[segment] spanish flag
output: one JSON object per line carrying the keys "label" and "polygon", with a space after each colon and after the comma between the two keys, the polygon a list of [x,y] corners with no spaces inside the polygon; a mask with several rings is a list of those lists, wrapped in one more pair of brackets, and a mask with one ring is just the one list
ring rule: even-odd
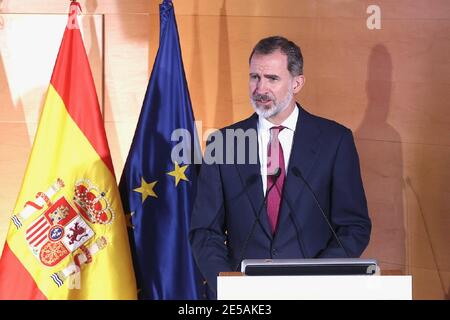
{"label": "spanish flag", "polygon": [[107,140],[92,75],[77,20],[80,5],[74,0],[70,6],[69,17],[56,62],[20,193],[17,200],[0,262],[0,299],[135,299],[137,294],[125,218],[118,190]]}

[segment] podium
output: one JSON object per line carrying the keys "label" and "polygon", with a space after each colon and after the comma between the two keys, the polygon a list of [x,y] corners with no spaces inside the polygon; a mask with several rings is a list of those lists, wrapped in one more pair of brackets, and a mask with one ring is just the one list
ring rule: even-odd
{"label": "podium", "polygon": [[406,276],[377,275],[369,276],[363,276],[359,275],[355,276],[243,276],[218,276],[218,284],[217,300],[412,300],[412,276]]}
{"label": "podium", "polygon": [[389,275],[397,272],[380,272],[375,260],[353,259],[302,259],[300,260],[248,260],[242,263],[242,271],[249,275],[239,272],[221,273],[217,280],[217,300],[223,300],[412,300],[412,275]]}

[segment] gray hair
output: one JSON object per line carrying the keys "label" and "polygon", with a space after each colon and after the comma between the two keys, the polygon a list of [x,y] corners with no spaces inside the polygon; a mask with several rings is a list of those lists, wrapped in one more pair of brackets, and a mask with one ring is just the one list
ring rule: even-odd
{"label": "gray hair", "polygon": [[287,56],[288,63],[287,68],[291,75],[294,76],[303,75],[303,58],[300,47],[293,42],[283,37],[279,36],[272,36],[260,40],[256,45],[250,55],[249,60],[249,64],[252,58],[255,54],[260,55],[265,55],[270,54],[277,50],[279,50]]}

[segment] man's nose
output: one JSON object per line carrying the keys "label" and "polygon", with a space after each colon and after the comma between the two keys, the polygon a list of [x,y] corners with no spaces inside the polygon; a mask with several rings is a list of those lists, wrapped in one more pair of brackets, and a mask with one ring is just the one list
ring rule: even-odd
{"label": "man's nose", "polygon": [[256,87],[256,92],[260,94],[263,94],[267,93],[267,82],[263,79],[262,79],[258,81]]}

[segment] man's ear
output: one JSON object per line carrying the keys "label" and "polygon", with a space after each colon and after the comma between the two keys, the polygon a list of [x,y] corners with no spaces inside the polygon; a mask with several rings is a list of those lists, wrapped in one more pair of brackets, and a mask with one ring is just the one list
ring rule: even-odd
{"label": "man's ear", "polygon": [[293,86],[293,90],[294,94],[298,93],[301,90],[305,83],[305,79],[304,75],[301,75],[294,77]]}

